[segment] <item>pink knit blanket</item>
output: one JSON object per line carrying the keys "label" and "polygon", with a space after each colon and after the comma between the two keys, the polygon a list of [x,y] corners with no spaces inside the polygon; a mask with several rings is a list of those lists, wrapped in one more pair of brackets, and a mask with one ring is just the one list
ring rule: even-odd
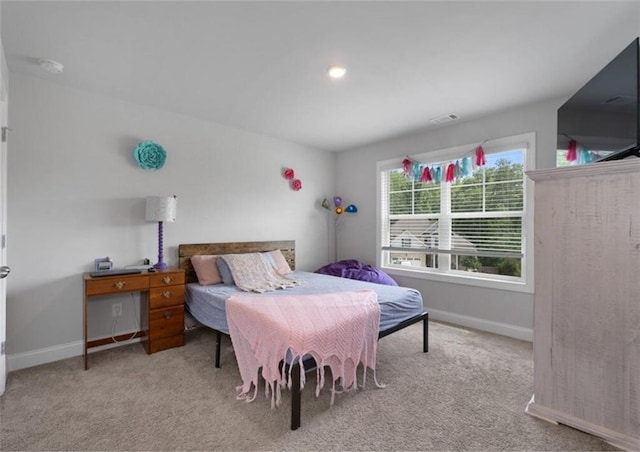
{"label": "pink knit blanket", "polygon": [[[289,364],[299,362],[301,366],[300,379],[300,388],[304,387],[305,375],[302,357],[312,356],[317,364],[317,374],[316,397],[325,383],[325,366],[330,368],[333,379],[331,403],[334,399],[336,383],[346,390],[357,388],[356,373],[359,364],[363,365],[363,388],[367,369],[372,369],[376,386],[382,387],[375,378],[376,351],[379,328],[380,309],[375,292],[368,290],[326,294],[289,296],[285,295],[234,295],[226,301],[227,322],[243,384],[238,387],[238,399],[253,401],[257,395],[259,371],[264,379],[266,396],[271,393],[272,408],[281,403],[281,387],[291,387],[291,372],[287,375],[286,366],[280,365],[283,361]],[[249,395],[253,387],[253,395]]]}

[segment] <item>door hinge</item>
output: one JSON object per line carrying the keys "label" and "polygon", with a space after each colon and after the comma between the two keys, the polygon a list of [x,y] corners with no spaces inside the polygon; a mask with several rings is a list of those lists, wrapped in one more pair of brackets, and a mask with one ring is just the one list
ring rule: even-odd
{"label": "door hinge", "polygon": [[0,356],[5,355],[6,351],[5,352],[6,346],[6,342],[4,341],[3,340],[0,344]]}
{"label": "door hinge", "polygon": [[3,126],[1,129],[1,142],[3,143],[7,142],[7,137],[8,133],[6,132],[13,130],[6,126]]}
{"label": "door hinge", "polygon": [[1,238],[0,242],[1,240],[0,246],[2,249],[6,248],[6,234],[2,234]]}

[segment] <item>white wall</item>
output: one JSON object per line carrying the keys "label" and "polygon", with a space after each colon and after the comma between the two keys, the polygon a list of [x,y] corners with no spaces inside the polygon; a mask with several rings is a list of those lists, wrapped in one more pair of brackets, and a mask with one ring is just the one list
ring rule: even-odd
{"label": "white wall", "polygon": [[[341,153],[337,160],[337,183],[338,193],[358,206],[359,213],[342,222],[338,237],[338,257],[359,259],[372,264],[376,263],[376,162],[384,160],[462,145],[478,143],[484,140],[532,132],[536,132],[537,168],[554,167],[556,160],[556,111],[565,99],[556,99],[433,130],[420,132]],[[420,290],[432,317],[528,340],[532,340],[533,312],[533,295],[529,294],[430,281],[416,278],[394,276],[398,283]]]}
{"label": "white wall", "polygon": [[[32,77],[11,73],[9,123],[13,130],[9,143],[8,182],[8,261],[12,268],[7,297],[7,346],[10,370],[78,354],[82,352],[82,272],[91,271],[94,258],[110,256],[117,267],[141,262],[144,257],[157,261],[157,224],[144,222],[144,197],[155,195],[178,195],[177,223],[165,223],[165,261],[176,266],[178,243],[295,239],[297,268],[311,271],[328,261],[327,212],[319,206],[322,199],[335,191],[335,155],[280,140],[71,89]],[[116,332],[135,330],[132,315],[138,302],[125,295],[91,302],[89,330],[90,339],[111,335],[111,302],[124,302],[124,316]],[[136,143],[150,139],[163,145],[169,155],[164,169],[148,172],[137,167],[131,155]],[[292,167],[304,185],[299,192],[292,191],[282,175],[283,167]]]}

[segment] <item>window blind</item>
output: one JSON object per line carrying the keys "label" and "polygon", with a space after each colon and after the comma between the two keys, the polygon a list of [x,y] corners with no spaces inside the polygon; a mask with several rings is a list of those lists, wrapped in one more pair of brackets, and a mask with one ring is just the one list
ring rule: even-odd
{"label": "window blind", "polygon": [[522,258],[524,202],[523,166],[522,162],[524,150],[511,150],[494,156],[492,166],[478,168],[468,177],[462,177],[454,182],[422,183],[406,177],[402,168],[394,168],[384,171],[381,177],[381,192],[384,220],[381,229],[382,250],[392,252],[442,254],[513,258]]}

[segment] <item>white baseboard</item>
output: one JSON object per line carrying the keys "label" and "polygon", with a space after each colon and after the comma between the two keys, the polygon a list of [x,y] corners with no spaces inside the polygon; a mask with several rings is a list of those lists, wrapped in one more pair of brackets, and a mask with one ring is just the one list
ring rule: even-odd
{"label": "white baseboard", "polygon": [[509,324],[491,321],[474,317],[466,316],[445,311],[429,309],[427,306],[426,310],[429,314],[430,319],[437,320],[479,330],[497,334],[521,340],[533,342],[533,330]]}
{"label": "white baseboard", "polygon": [[[438,310],[427,309],[431,319],[454,324],[531,342],[533,338],[533,330],[516,326]],[[74,342],[7,356],[7,371],[9,372],[82,355],[83,351],[83,341]],[[141,341],[137,338],[132,340],[93,348],[88,352],[90,353]]]}
{"label": "white baseboard", "polygon": [[[65,359],[83,355],[83,340],[74,342],[17,354],[7,355],[7,372],[9,372]],[[131,340],[90,348],[89,353],[92,353],[141,341],[139,337]]]}

